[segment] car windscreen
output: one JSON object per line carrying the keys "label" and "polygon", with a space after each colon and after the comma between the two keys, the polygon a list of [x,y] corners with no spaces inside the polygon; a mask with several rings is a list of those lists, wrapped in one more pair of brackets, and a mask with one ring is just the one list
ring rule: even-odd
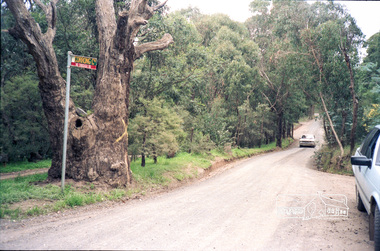
{"label": "car windscreen", "polygon": [[314,139],[314,136],[312,135],[302,135],[301,139]]}
{"label": "car windscreen", "polygon": [[[375,159],[375,164],[378,166],[380,166],[380,149],[379,149],[378,148],[377,155],[374,159]],[[378,141],[380,141],[380,134],[378,137]],[[379,145],[380,143],[380,142],[378,143]],[[379,147],[380,148],[380,145]]]}
{"label": "car windscreen", "polygon": [[379,129],[375,128],[367,135],[360,149],[360,153],[368,158],[372,159],[373,152],[379,133]]}

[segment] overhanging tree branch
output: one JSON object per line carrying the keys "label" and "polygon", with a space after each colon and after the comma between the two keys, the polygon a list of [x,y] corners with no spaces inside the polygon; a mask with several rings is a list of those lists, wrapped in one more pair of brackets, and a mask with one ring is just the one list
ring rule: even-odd
{"label": "overhanging tree branch", "polygon": [[154,11],[156,11],[160,9],[165,6],[168,0],[167,0],[162,3],[154,7],[153,6]]}
{"label": "overhanging tree branch", "polygon": [[172,43],[174,42],[172,37],[170,34],[166,33],[162,38],[156,41],[147,43],[141,45],[135,46],[135,49],[136,59],[140,57],[146,52],[158,50],[162,50],[166,48]]}

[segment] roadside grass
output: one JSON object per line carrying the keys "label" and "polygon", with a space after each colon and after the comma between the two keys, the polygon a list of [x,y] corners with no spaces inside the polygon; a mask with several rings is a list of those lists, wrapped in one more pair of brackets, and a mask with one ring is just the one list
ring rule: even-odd
{"label": "roadside grass", "polygon": [[[220,157],[226,160],[233,160],[233,159],[249,157],[259,154],[268,152],[278,149],[276,148],[276,144],[277,143],[273,142],[269,144],[263,145],[259,148],[235,148],[231,149],[231,153],[228,153],[215,149],[211,151],[211,154],[216,157]],[[294,141],[294,139],[290,138],[286,138],[288,139],[283,139],[282,145],[282,149],[284,149],[290,146]]]}
{"label": "roadside grass", "polygon": [[[276,149],[275,143],[271,143],[260,148],[249,149],[241,148],[234,148],[228,153],[215,149],[208,153],[202,154],[191,154],[183,152],[178,153],[174,158],[158,157],[157,164],[154,164],[153,159],[147,157],[145,167],[141,167],[141,159],[131,162],[131,168],[134,180],[134,186],[128,189],[123,188],[115,189],[99,189],[92,183],[87,182],[79,186],[67,183],[62,194],[60,184],[54,183],[50,184],[46,182],[47,178],[47,174],[37,174],[26,176],[21,176],[11,179],[5,179],[0,181],[0,218],[17,219],[33,216],[62,211],[66,209],[93,204],[105,201],[115,201],[138,197],[138,195],[144,195],[146,191],[150,191],[168,187],[172,184],[196,178],[211,166],[213,162],[219,159],[229,161],[235,159],[248,157],[262,153],[272,151]],[[10,172],[17,170],[23,170],[47,167],[51,165],[51,159],[37,163],[29,163],[25,162],[13,163],[8,165]],[[294,141],[291,139],[283,140],[283,148],[288,146]]]}
{"label": "roadside grass", "polygon": [[141,167],[141,158],[139,158],[135,161],[131,162],[131,168],[133,175],[134,179],[139,183],[146,186],[152,185],[153,187],[157,185],[167,187],[171,183],[173,179],[180,181],[197,177],[198,173],[197,168],[207,169],[211,165],[211,161],[214,157],[212,155],[202,154],[191,154],[182,152],[177,154],[174,158],[167,158],[163,156],[157,158],[157,164],[154,164],[153,159],[147,157],[145,167]]}
{"label": "roadside grass", "polygon": [[31,169],[35,169],[48,168],[51,166],[51,160],[41,160],[43,161],[35,162],[28,162],[26,161],[9,163],[4,167],[0,167],[0,173],[6,173],[17,172]]}
{"label": "roadside grass", "polygon": [[[218,149],[212,149],[209,153],[199,154],[191,154],[184,152],[178,153],[174,158],[158,157],[157,164],[154,164],[153,159],[147,157],[145,167],[141,167],[141,158],[131,162],[131,169],[135,180],[139,183],[148,186],[150,185],[167,187],[173,180],[173,178],[178,181],[195,178],[199,175],[198,167],[205,170],[210,167],[215,158],[220,158],[229,161],[235,159],[243,158],[275,150],[276,146],[275,142],[266,145],[264,145],[260,148],[235,148],[231,149],[231,153],[227,153]],[[288,147],[294,140],[290,138],[283,140],[283,148]]]}
{"label": "roadside grass", "polygon": [[338,158],[340,154],[340,151],[338,147],[334,148],[332,148],[326,145],[323,145],[319,151],[315,152],[314,158],[316,159],[317,168],[322,171],[325,172],[337,174],[353,176],[353,173],[350,161],[351,154],[350,153],[350,147],[348,146],[344,147],[344,155],[342,161],[342,165],[339,169],[337,166]]}
{"label": "roadside grass", "polygon": [[50,185],[42,186],[34,185],[38,182],[41,182],[47,179],[47,173],[43,174],[38,174],[27,176],[22,177],[20,176],[13,179],[5,179],[0,182],[0,201],[1,205],[8,203],[14,203],[25,200],[32,199],[46,199],[50,200],[59,199],[60,193],[59,187],[57,187]]}
{"label": "roadside grass", "polygon": [[[272,143],[265,145],[264,145],[260,148],[248,148],[250,149],[242,148],[238,148],[232,149],[232,153],[233,157],[238,158],[248,157],[262,153],[268,152],[276,149],[276,142],[272,142]],[[282,144],[282,149],[284,149],[286,148],[294,142],[294,139],[288,138],[287,139],[283,139]]]}
{"label": "roadside grass", "polygon": [[[13,219],[24,218],[28,216],[36,216],[52,212],[56,212],[64,210],[64,209],[87,205],[108,200],[114,201],[125,197],[129,193],[122,189],[114,189],[109,191],[101,192],[91,191],[94,189],[91,185],[85,186],[79,189],[67,184],[63,193],[62,194],[60,185],[46,184],[47,174],[44,174],[37,174],[10,179],[0,180],[0,218],[9,218]],[[26,208],[25,207],[18,205],[23,202],[28,202]]]}

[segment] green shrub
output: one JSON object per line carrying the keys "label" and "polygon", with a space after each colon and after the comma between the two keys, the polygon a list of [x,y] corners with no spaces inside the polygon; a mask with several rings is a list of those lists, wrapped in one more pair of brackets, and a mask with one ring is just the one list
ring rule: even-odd
{"label": "green shrub", "polygon": [[85,200],[83,195],[78,193],[75,193],[71,194],[64,200],[66,205],[70,206],[68,207],[82,206],[86,203],[84,203]]}

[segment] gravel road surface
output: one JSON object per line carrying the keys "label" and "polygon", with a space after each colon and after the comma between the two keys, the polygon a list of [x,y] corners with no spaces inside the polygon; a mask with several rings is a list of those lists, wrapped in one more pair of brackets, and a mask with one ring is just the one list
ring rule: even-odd
{"label": "gravel road surface", "polygon": [[[296,144],[287,150],[269,153],[238,162],[233,167],[206,180],[188,185],[163,194],[101,208],[95,207],[91,210],[81,210],[39,217],[18,222],[2,222],[0,229],[0,249],[72,249],[173,250],[352,250],[374,250],[374,244],[368,240],[368,221],[367,214],[356,211],[355,202],[354,178],[320,172],[314,169],[312,158],[315,148],[300,148]],[[318,121],[305,122],[295,133],[295,139],[303,133],[314,133],[321,143],[323,131]],[[336,216],[331,217],[333,208],[340,210],[332,213]]]}

